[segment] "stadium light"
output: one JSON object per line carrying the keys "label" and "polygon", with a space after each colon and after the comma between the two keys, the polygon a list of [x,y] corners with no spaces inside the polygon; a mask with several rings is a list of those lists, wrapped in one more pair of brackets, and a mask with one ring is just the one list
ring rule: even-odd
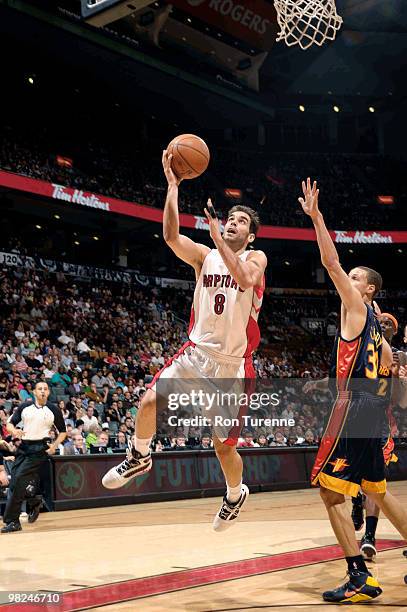
{"label": "stadium light", "polygon": [[97,236],[93,236],[93,239],[96,241],[100,240],[99,239],[99,237]]}
{"label": "stadium light", "polygon": [[29,76],[28,79],[27,78],[29,84],[32,85],[34,84],[34,78],[31,76]]}
{"label": "stadium light", "polygon": [[334,112],[338,113],[340,112],[340,108],[339,107],[335,105],[334,107],[333,105],[333,108]]}
{"label": "stadium light", "polygon": [[301,112],[305,112],[305,107],[303,105],[299,105],[299,107],[298,107]]}
{"label": "stadium light", "polygon": [[80,244],[79,241],[74,241],[75,246],[76,245],[79,245]]}
{"label": "stadium light", "polygon": [[54,216],[55,219],[59,220],[60,219],[60,215],[56,214]]}
{"label": "stadium light", "polygon": [[38,224],[37,223],[35,227],[40,230],[41,228],[42,230],[42,226]]}
{"label": "stadium light", "polygon": [[401,254],[402,252],[403,254],[403,250],[400,248],[396,251]]}
{"label": "stadium light", "polygon": [[375,108],[373,106],[369,106],[369,112],[373,113],[375,112]]}
{"label": "stadium light", "polygon": [[284,260],[284,264],[287,266],[290,266],[290,262],[286,260],[285,262]]}

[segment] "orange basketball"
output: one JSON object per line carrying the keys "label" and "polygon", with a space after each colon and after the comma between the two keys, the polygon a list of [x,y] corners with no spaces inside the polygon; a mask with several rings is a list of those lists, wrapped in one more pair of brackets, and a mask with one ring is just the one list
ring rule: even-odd
{"label": "orange basketball", "polygon": [[186,179],[192,179],[197,177],[203,173],[207,168],[210,160],[210,152],[204,140],[197,136],[192,134],[184,134],[176,137],[170,142],[167,148],[168,153],[173,155],[171,166],[173,171],[179,178]]}

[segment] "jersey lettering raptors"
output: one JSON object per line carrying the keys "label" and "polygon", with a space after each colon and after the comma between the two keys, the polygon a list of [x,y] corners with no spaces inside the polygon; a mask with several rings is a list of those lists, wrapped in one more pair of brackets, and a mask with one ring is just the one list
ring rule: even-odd
{"label": "jersey lettering raptors", "polygon": [[[252,287],[243,291],[238,286],[236,282],[231,276],[217,249],[212,249],[205,259],[195,289],[189,329],[189,337],[192,342],[203,349],[223,357],[227,356],[238,358],[249,357],[258,346],[260,339],[260,333],[257,321],[262,303],[265,283],[264,276],[261,287]],[[241,261],[246,261],[250,251],[246,251],[239,256]]]}

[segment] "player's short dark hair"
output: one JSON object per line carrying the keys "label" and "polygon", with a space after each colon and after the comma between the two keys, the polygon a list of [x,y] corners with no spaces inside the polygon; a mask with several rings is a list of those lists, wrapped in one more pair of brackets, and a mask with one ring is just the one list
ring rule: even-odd
{"label": "player's short dark hair", "polygon": [[250,233],[252,233],[256,235],[260,226],[260,219],[258,213],[253,209],[247,206],[243,205],[237,205],[233,207],[228,211],[228,218],[232,214],[238,212],[243,212],[247,214],[250,218],[250,225],[249,229]]}
{"label": "player's short dark hair", "polygon": [[34,382],[32,382],[34,390],[36,388],[38,384],[47,384],[45,385],[49,386],[47,382],[46,381],[38,380],[38,379]]}
{"label": "player's short dark hair", "polygon": [[363,270],[366,272],[367,276],[367,281],[369,284],[373,284],[375,287],[375,291],[373,295],[374,298],[379,292],[382,289],[383,281],[381,274],[373,269],[363,266],[358,266],[358,268]]}

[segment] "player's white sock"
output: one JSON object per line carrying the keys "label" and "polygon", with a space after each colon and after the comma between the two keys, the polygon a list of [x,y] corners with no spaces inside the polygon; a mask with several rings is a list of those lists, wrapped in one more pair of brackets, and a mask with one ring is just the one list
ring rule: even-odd
{"label": "player's white sock", "polygon": [[149,454],[152,437],[146,438],[147,439],[137,438],[135,435],[134,440],[134,448],[143,456],[145,456]]}
{"label": "player's white sock", "polygon": [[227,492],[226,497],[229,502],[234,503],[238,501],[241,496],[242,488],[242,480],[237,487],[229,487],[229,485],[227,485]]}

